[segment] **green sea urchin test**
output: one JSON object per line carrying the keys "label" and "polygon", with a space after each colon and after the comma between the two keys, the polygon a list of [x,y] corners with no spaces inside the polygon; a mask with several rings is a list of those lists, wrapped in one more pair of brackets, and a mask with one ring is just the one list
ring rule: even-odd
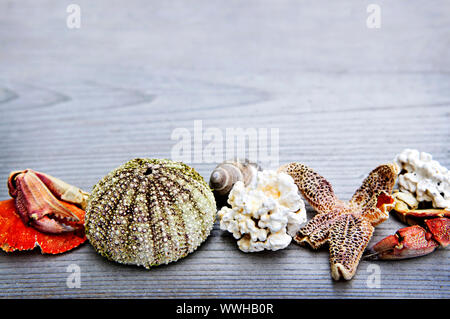
{"label": "green sea urchin test", "polygon": [[86,235],[91,244],[100,255],[119,263],[140,265],[147,268],[176,261],[194,251],[209,235],[214,223],[216,212],[215,200],[212,192],[202,177],[192,168],[180,162],[162,159],[142,159],[138,158],[129,161],[111,172],[95,185],[89,200],[86,212]]}

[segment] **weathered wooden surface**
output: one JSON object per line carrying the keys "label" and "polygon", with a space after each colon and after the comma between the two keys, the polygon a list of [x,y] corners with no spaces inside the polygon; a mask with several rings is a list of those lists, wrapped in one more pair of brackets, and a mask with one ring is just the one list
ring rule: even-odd
{"label": "weathered wooden surface", "polygon": [[[279,128],[279,163],[303,161],[329,179],[341,198],[348,199],[366,174],[379,164],[390,160],[404,148],[415,148],[432,153],[444,166],[449,167],[450,115],[450,1],[377,1],[382,11],[382,28],[374,30],[366,27],[368,1],[353,0],[345,3],[333,1],[126,1],[75,1],[81,8],[81,29],[66,28],[67,1],[0,1],[0,141],[0,180],[6,181],[10,171],[29,167],[46,172],[88,190],[107,172],[133,157],[169,157],[176,142],[170,138],[174,128],[188,128],[192,133],[194,120],[202,120],[204,128]],[[232,236],[221,231],[217,224],[212,234],[199,250],[182,261],[150,271],[116,264],[101,258],[88,243],[69,253],[57,256],[42,256],[38,251],[7,254],[0,251],[0,297],[179,297],[200,298],[223,297],[311,297],[315,298],[368,297],[373,298],[450,297],[449,251],[440,250],[423,258],[398,262],[380,262],[381,281],[379,288],[370,288],[371,262],[362,261],[354,280],[347,282],[333,282],[330,277],[327,251],[314,252],[293,243],[283,251],[246,254],[239,251]],[[394,232],[402,224],[392,218],[377,228],[372,242]],[[66,287],[69,264],[77,264],[81,270],[81,288]],[[215,163],[191,163],[207,179]],[[0,196],[8,199],[6,184],[1,183]]]}

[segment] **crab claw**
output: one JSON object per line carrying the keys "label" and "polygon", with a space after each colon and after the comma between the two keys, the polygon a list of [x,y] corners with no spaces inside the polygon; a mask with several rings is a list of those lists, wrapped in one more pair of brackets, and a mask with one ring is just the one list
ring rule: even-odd
{"label": "crab claw", "polygon": [[439,243],[441,247],[445,248],[449,245],[450,241],[450,219],[444,217],[442,218],[435,218],[424,221],[428,229],[433,236],[433,239]]}
{"label": "crab claw", "polygon": [[29,224],[29,225],[37,230],[45,233],[56,234],[60,233],[71,232],[75,230],[75,228],[69,225],[67,225],[62,222],[57,221],[46,216],[43,216],[42,218],[35,220],[31,220]]}
{"label": "crab claw", "polygon": [[364,257],[367,259],[378,260],[387,260],[411,258],[426,255],[434,251],[439,245],[433,238],[432,234],[419,225],[409,226],[398,230],[395,235],[391,235],[383,239],[371,248],[367,250]]}
{"label": "crab claw", "polygon": [[47,233],[61,233],[73,231],[74,228],[64,223],[64,221],[79,221],[79,217],[60,201],[65,201],[77,204],[81,207],[85,206],[88,194],[73,186],[51,176],[28,169],[28,170],[12,172],[9,177],[8,182],[9,193],[15,200],[17,211],[24,224],[29,225],[40,231]]}

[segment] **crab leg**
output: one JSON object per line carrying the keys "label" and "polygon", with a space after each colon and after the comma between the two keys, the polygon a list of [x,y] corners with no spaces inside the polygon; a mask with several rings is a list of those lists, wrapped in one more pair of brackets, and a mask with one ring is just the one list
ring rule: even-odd
{"label": "crab leg", "polygon": [[426,226],[433,235],[434,240],[435,240],[439,243],[441,247],[445,248],[449,245],[450,241],[450,219],[446,218],[433,218],[435,219],[430,219],[425,221]]}
{"label": "crab leg", "polygon": [[48,218],[47,216],[43,216],[41,219],[33,220],[30,221],[29,225],[36,229],[37,230],[46,233],[52,234],[56,234],[68,232],[72,232],[76,229],[72,227],[61,222],[59,222],[53,219]]}
{"label": "crab leg", "polygon": [[404,223],[409,225],[413,225],[422,223],[426,219],[430,220],[435,219],[438,217],[443,217],[450,218],[450,210],[434,209],[420,209],[404,210],[400,210],[397,208],[399,204],[397,200],[394,211],[398,218]]}
{"label": "crab leg", "polygon": [[425,221],[426,228],[416,225],[404,228],[398,230],[395,235],[391,235],[385,238],[366,251],[365,258],[375,260],[387,260],[411,258],[426,255],[434,251],[438,246],[446,247],[449,243],[450,220],[446,218],[436,218]]}
{"label": "crab leg", "polygon": [[54,177],[47,174],[36,171],[32,171],[47,187],[58,199],[75,204],[85,211],[87,204],[87,199],[89,194],[77,187],[69,184],[59,179]]}
{"label": "crab leg", "polygon": [[10,194],[15,200],[17,211],[24,224],[29,225],[40,231],[48,233],[53,233],[72,232],[74,228],[65,224],[63,220],[70,221],[79,221],[79,217],[70,209],[63,205],[63,201],[73,202],[82,206],[88,195],[77,188],[48,175],[29,169],[11,173],[8,182],[8,186]]}

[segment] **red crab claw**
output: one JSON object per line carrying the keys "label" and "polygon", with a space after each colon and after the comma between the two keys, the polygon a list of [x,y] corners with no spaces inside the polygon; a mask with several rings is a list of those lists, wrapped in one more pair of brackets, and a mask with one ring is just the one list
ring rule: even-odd
{"label": "red crab claw", "polygon": [[450,241],[450,219],[446,218],[433,218],[435,219],[430,219],[425,221],[426,225],[430,232],[433,236],[433,239],[439,243],[441,247],[445,248],[449,245]]}
{"label": "red crab claw", "polygon": [[391,235],[385,238],[366,251],[365,256],[366,259],[379,260],[388,260],[412,258],[426,255],[434,251],[439,246],[445,247],[448,246],[450,229],[450,219],[444,218],[434,218],[436,219],[425,220],[425,226],[426,228],[416,225],[404,228],[398,230],[395,235]]}
{"label": "red crab claw", "polygon": [[25,225],[28,225],[42,232],[55,234],[74,231],[76,229],[64,221],[79,221],[79,217],[67,207],[60,202],[65,201],[76,204],[83,208],[86,202],[87,194],[77,188],[49,175],[37,172],[30,169],[25,169],[27,170],[12,172],[9,177],[8,182],[9,193],[14,198],[18,214]]}

